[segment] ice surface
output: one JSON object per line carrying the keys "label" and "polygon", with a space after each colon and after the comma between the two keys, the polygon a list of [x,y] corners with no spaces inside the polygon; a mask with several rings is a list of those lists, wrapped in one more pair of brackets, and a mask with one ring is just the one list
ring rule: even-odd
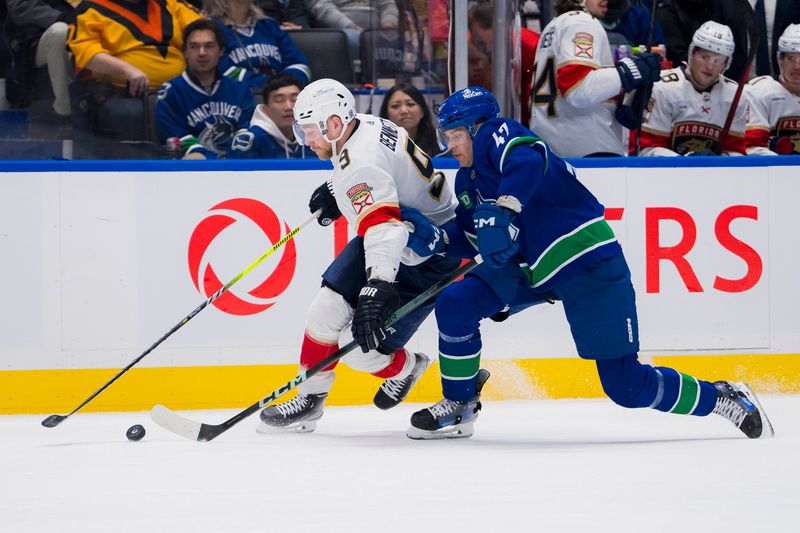
{"label": "ice surface", "polygon": [[[699,418],[620,408],[605,400],[487,402],[471,439],[418,442],[404,437],[410,414],[421,406],[408,403],[386,413],[371,407],[334,407],[327,409],[314,434],[256,435],[256,415],[209,443],[198,443],[170,434],[150,421],[147,413],[76,414],[53,430],[38,425],[45,416],[0,416],[0,532],[230,532],[317,531],[376,532],[601,532],[725,532],[797,531],[800,520],[800,396],[768,396],[760,398],[777,431],[773,440],[747,440],[727,421],[717,416]],[[197,421],[220,423],[236,411],[185,412]],[[134,422],[144,424],[148,434],[138,443],[127,442],[125,432]]]}

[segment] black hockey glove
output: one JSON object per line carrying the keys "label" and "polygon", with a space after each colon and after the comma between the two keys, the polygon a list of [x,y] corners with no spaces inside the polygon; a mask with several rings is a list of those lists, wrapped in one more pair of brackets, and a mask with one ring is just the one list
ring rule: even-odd
{"label": "black hockey glove", "polygon": [[660,79],[660,63],[662,59],[659,54],[648,52],[643,53],[621,59],[615,67],[619,75],[624,91],[629,92],[636,88],[645,86],[654,83]]}
{"label": "black hockey glove", "polygon": [[354,339],[359,345],[364,353],[377,348],[378,344],[386,337],[383,329],[383,325],[386,319],[399,303],[399,296],[392,284],[382,280],[372,279],[360,291],[357,305],[352,322],[352,332]]}
{"label": "black hockey glove", "polygon": [[333,192],[332,183],[328,180],[317,188],[313,193],[309,201],[309,207],[311,214],[320,209],[322,210],[317,219],[318,223],[323,226],[328,226],[342,215],[337,205]]}
{"label": "black hockey glove", "polygon": [[[643,117],[643,100],[646,91],[642,89],[636,89],[631,94],[630,103],[624,103],[618,106],[615,110],[615,119],[623,126],[631,130],[637,130],[641,125],[641,121]],[[628,99],[626,94],[626,101]]]}

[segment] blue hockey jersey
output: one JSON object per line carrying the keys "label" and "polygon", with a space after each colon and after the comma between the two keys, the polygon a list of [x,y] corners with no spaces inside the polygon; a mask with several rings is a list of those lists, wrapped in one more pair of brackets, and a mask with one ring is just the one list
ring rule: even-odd
{"label": "blue hockey jersey", "polygon": [[519,251],[512,261],[520,264],[531,286],[544,289],[583,266],[618,253],[620,249],[612,230],[604,218],[604,208],[588,189],[579,182],[572,166],[551,152],[546,144],[528,129],[512,119],[494,118],[482,124],[473,138],[473,166],[458,169],[454,188],[459,203],[456,209],[456,219],[445,227],[450,240],[447,256],[472,257],[476,252],[476,235],[473,219],[475,205],[486,202],[495,203],[500,196],[510,195],[521,201],[522,211],[513,218],[511,229],[520,245]]}
{"label": "blue hockey jersey", "polygon": [[226,46],[220,67],[224,75],[244,82],[254,88],[261,88],[271,77],[280,73],[291,74],[305,85],[309,81],[311,74],[306,57],[294,43],[287,32],[282,29],[276,21],[267,18],[257,20],[253,26],[232,28],[218,21],[224,32],[226,40]]}
{"label": "blue hockey jersey", "polygon": [[225,154],[236,131],[248,126],[255,107],[255,101],[250,89],[246,84],[224,77],[219,78],[208,92],[195,81],[188,72],[184,71],[182,75],[164,83],[159,91],[156,107],[156,115],[161,141],[174,137],[181,139],[181,147],[188,153],[200,152],[208,158],[214,158]]}
{"label": "blue hockey jersey", "polygon": [[311,149],[300,143],[293,137],[288,139],[274,122],[263,110],[263,105],[259,105],[256,109],[248,129],[238,131],[229,147],[227,157],[231,159],[251,159],[255,158],[268,159],[317,159],[316,155]]}

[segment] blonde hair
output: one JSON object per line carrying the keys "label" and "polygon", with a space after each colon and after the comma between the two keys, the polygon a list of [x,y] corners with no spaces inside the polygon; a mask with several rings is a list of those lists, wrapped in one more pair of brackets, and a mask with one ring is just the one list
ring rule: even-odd
{"label": "blonde hair", "polygon": [[[229,13],[229,0],[203,0],[203,11],[207,17],[222,20],[227,25],[235,25],[236,21],[232,20]],[[247,18],[254,22],[265,17],[264,12],[252,1]]]}

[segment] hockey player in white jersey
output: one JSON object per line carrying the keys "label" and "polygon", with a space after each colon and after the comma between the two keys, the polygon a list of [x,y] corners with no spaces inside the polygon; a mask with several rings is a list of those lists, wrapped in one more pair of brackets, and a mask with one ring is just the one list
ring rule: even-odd
{"label": "hockey player in white jersey", "polygon": [[561,0],[558,10],[574,9],[563,13],[551,21],[542,32],[537,49],[533,86],[531,92],[531,129],[541,136],[560,157],[582,157],[596,155],[621,156],[626,154],[625,129],[615,118],[616,100],[623,90],[627,93],[653,83],[659,79],[661,56],[648,52],[623,59],[615,67],[605,29],[597,18],[605,15],[609,3],[605,0]]}
{"label": "hockey player in white jersey", "polygon": [[720,137],[739,84],[721,74],[729,67],[734,51],[733,33],[727,26],[708,20],[695,32],[688,53],[688,64],[662,72],[661,80],[654,84],[652,94],[643,117],[640,156],[714,155],[721,153],[725,155],[744,155],[745,105],[738,105],[728,134],[719,147]]}
{"label": "hockey player in white jersey", "polygon": [[[333,176],[314,191],[309,204],[311,212],[322,209],[317,222],[326,226],[343,214],[356,235],[322,275],[322,285],[309,310],[300,356],[300,369],[310,368],[338,349],[340,336],[349,327],[360,348],[341,359],[350,367],[386,379],[373,399],[377,407],[387,410],[402,401],[431,362],[427,356],[409,352],[403,347],[433,308],[433,298],[385,330],[381,326],[395,308],[406,303],[455,270],[461,261],[439,256],[423,258],[406,248],[408,231],[401,221],[400,205],[416,208],[437,224],[453,219],[456,200],[442,173],[435,172],[430,157],[413,143],[404,129],[376,116],[356,114],[354,97],[346,87],[333,79],[321,79],[310,84],[300,92],[294,107],[296,137],[324,160],[332,160]],[[297,398],[263,409],[259,431],[274,427],[301,432],[313,431],[334,380],[334,365],[300,383]]]}
{"label": "hockey player in white jersey", "polygon": [[768,76],[761,76],[750,81],[745,92],[747,99],[747,122],[745,136],[748,155],[800,155],[800,24],[790,24],[779,38],[777,54],[780,73],[778,80]]}

